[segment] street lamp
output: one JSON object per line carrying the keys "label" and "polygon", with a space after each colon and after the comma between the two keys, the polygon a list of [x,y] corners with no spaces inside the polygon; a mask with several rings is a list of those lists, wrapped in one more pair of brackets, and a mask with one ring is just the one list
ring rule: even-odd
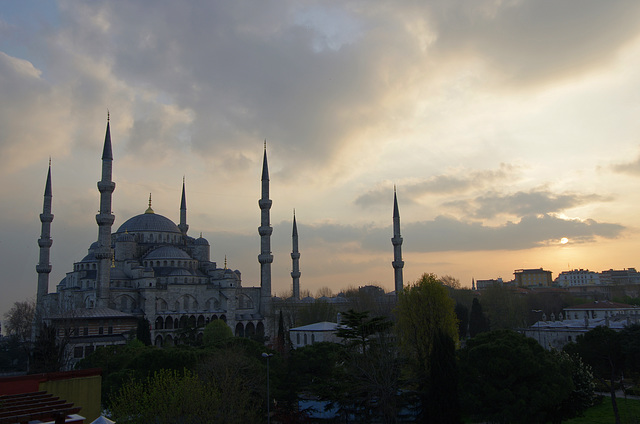
{"label": "street lamp", "polygon": [[267,365],[267,423],[270,424],[270,397],[269,390],[270,386],[269,381],[269,360],[273,355],[274,354],[262,353],[262,357],[266,359]]}

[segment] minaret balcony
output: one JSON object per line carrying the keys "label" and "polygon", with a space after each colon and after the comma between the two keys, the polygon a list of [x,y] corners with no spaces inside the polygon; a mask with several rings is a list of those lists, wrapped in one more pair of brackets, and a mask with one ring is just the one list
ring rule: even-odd
{"label": "minaret balcony", "polygon": [[52,269],[52,266],[49,264],[38,264],[37,263],[36,268],[37,273],[50,273]]}
{"label": "minaret balcony", "polygon": [[40,238],[39,240],[38,238],[38,243],[39,247],[43,248],[46,247],[48,248],[52,246],[53,242],[54,241],[50,238]]}
{"label": "minaret balcony", "polygon": [[53,220],[54,219],[54,215],[50,213],[47,214],[43,213],[44,214],[40,214],[40,221],[43,223],[51,223]]}
{"label": "minaret balcony", "polygon": [[272,205],[272,200],[268,199],[260,199],[258,203],[261,210],[262,209],[270,209]]}
{"label": "minaret balcony", "polygon": [[111,193],[115,190],[115,186],[116,186],[115,182],[111,181],[99,181],[97,184],[98,189],[100,193],[105,193],[103,192]]}
{"label": "minaret balcony", "polygon": [[258,227],[259,236],[269,236],[272,234],[273,230],[274,229],[270,226],[262,226]]}
{"label": "minaret balcony", "polygon": [[260,264],[265,264],[272,263],[273,261],[273,255],[269,254],[261,254],[259,255],[258,256],[258,260]]}
{"label": "minaret balcony", "polygon": [[96,215],[96,221],[99,226],[108,225],[112,225],[115,219],[115,215],[108,213],[100,213]]}
{"label": "minaret balcony", "polygon": [[399,268],[403,268],[404,266],[404,261],[400,260],[398,261],[394,260],[392,263],[393,268],[397,269]]}
{"label": "minaret balcony", "polygon": [[393,236],[395,237],[391,238],[392,244],[395,245],[393,246],[402,245],[403,241],[403,238],[399,236]]}

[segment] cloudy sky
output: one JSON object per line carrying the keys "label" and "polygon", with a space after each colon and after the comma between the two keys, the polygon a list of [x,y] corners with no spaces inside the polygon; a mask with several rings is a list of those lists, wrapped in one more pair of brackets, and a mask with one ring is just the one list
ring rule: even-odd
{"label": "cloudy sky", "polygon": [[266,138],[271,176],[274,293],[283,294],[291,289],[291,224],[294,207],[299,227],[303,289],[340,288],[375,283],[391,290],[393,282],[391,235],[393,186],[397,185],[404,241],[405,283],[427,272],[452,275],[469,287],[472,278],[512,278],[514,269],[544,267],[554,274],[572,268],[607,269],[639,266],[640,134],[640,1],[563,0],[301,1],[297,0],[176,2],[155,0],[124,2],[36,1],[0,2],[0,270],[0,313],[15,301],[35,296],[42,198],[49,157],[52,161],[53,203],[51,291],[97,238],[98,180],[107,114],[110,110],[116,189],[113,200],[115,227],[146,209],[150,191],[155,211],[177,222],[182,178],[186,178],[190,235],[203,234],[212,244],[212,260],[242,271],[244,286],[258,285],[260,166]]}

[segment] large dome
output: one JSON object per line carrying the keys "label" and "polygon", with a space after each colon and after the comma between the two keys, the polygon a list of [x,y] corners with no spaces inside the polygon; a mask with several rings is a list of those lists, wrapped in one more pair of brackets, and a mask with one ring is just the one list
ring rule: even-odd
{"label": "large dome", "polygon": [[174,223],[169,219],[161,215],[153,213],[145,213],[132,217],[121,225],[116,233],[121,233],[126,231],[132,233],[143,231],[164,232],[176,233],[181,234],[181,232],[175,223]]}

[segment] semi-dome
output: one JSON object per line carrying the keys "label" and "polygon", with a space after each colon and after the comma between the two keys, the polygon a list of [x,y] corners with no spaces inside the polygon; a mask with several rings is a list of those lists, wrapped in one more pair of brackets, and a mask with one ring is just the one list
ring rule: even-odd
{"label": "semi-dome", "polygon": [[181,232],[175,223],[169,219],[161,215],[153,213],[145,213],[132,217],[121,225],[116,233],[131,232],[151,231],[156,232],[167,232],[181,234]]}
{"label": "semi-dome", "polygon": [[189,260],[192,259],[186,252],[178,248],[170,246],[163,246],[150,252],[146,255],[144,259],[148,260],[169,259],[185,259]]}

